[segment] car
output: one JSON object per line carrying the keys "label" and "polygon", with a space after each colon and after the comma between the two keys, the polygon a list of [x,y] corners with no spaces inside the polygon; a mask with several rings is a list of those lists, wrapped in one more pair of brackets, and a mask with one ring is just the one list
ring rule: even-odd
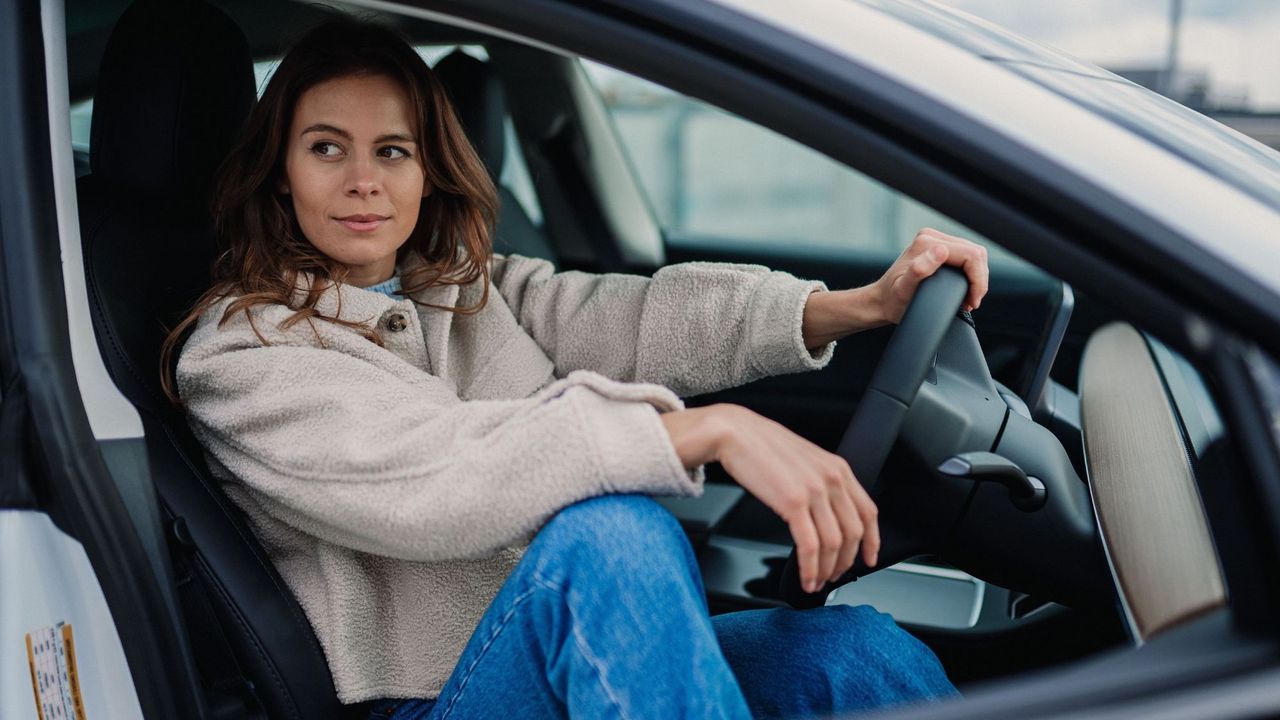
{"label": "car", "polygon": [[[703,498],[666,501],[694,542],[713,612],[815,602],[872,603],[933,648],[965,696],[952,702],[890,710],[886,718],[1261,717],[1280,713],[1280,154],[1096,67],[925,0],[525,0],[357,0],[334,5],[396,26],[445,76],[467,130],[502,189],[497,250],[545,257],[564,270],[649,272],[674,261],[755,262],[846,288],[873,281],[922,224],[966,235],[991,245],[992,291],[977,312],[957,315],[959,298],[946,276],[928,282],[901,325],[845,339],[824,371],[768,378],[688,402],[742,404],[847,457],[881,505],[886,565],[815,601],[795,590],[785,525],[713,466]],[[238,511],[211,479],[182,416],[159,392],[159,340],[203,288],[215,247],[202,204],[208,177],[274,60],[301,29],[332,10],[280,0],[111,0],[15,0],[0,5],[0,409],[0,637],[0,717],[361,718],[367,707],[340,705],[313,631]]]}

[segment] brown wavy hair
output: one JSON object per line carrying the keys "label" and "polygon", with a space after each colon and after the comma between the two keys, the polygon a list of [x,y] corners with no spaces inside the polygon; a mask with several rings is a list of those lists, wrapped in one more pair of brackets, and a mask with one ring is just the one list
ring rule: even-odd
{"label": "brown wavy hair", "polygon": [[[408,96],[426,184],[433,190],[423,199],[417,224],[397,258],[416,252],[425,261],[402,279],[402,294],[409,296],[436,284],[466,285],[481,279],[484,293],[474,306],[430,306],[469,315],[486,305],[497,197],[492,180],[463,131],[442,84],[417,53],[395,31],[342,16],[326,20],[303,35],[284,56],[249,117],[235,147],[219,169],[213,185],[211,211],[220,244],[224,249],[213,264],[212,287],[199,298],[190,312],[168,334],[161,348],[161,383],[167,397],[180,406],[174,385],[172,355],[203,312],[225,298],[233,297],[218,324],[242,312],[263,344],[269,344],[255,323],[251,310],[260,305],[281,304],[295,312],[280,324],[282,330],[301,322],[325,321],[349,327],[382,346],[379,332],[361,324],[323,315],[315,306],[325,290],[347,278],[347,267],[318,251],[301,232],[290,198],[279,191],[289,131],[297,102],[307,90],[326,81],[353,75],[385,76],[400,84]],[[313,277],[305,297],[294,291],[303,272]]]}

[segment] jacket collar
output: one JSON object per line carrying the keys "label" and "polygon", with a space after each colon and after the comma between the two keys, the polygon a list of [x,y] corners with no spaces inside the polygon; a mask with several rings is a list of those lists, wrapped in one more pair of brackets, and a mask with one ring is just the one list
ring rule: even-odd
{"label": "jacket collar", "polygon": [[[448,356],[448,339],[456,313],[412,304],[409,298],[398,299],[349,284],[332,284],[322,292],[315,307],[321,314],[374,328],[387,313],[394,308],[412,309],[419,321],[432,373],[444,377]],[[415,293],[412,297],[420,302],[440,307],[451,307],[458,303],[461,290],[458,285],[436,285]],[[300,273],[294,302],[302,302],[315,278],[311,273]],[[396,270],[402,276],[420,266],[423,262],[417,254],[410,254]]]}
{"label": "jacket collar", "polygon": [[[315,306],[317,311],[326,316],[337,318],[344,321],[374,326],[385,312],[408,301],[408,297],[399,299],[356,286],[343,283],[333,283],[323,290]],[[445,307],[455,305],[459,297],[459,287],[455,285],[436,285],[415,293],[412,297],[422,303]],[[298,286],[295,291],[295,303],[304,301],[311,285],[316,281],[315,276],[302,271],[299,275]],[[397,269],[397,273],[403,276],[421,266],[423,262],[417,254],[410,254]],[[453,313],[444,312],[440,313],[427,313],[428,317],[444,316],[451,317]]]}

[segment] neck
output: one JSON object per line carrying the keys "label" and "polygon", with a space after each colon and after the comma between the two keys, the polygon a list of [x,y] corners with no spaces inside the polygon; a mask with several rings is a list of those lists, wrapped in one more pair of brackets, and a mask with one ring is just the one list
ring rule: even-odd
{"label": "neck", "polygon": [[362,266],[348,266],[349,270],[346,280],[347,284],[363,288],[379,284],[388,280],[395,275],[395,258],[387,258],[386,262],[380,262],[374,265]]}

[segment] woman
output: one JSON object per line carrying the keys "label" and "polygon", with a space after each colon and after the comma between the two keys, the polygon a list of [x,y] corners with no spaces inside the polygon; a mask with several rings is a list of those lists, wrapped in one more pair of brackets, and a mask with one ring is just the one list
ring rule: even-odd
{"label": "woman", "polygon": [[215,284],[166,342],[166,357],[190,330],[176,368],[177,389],[216,476],[243,511],[316,630],[342,702],[373,700],[375,717],[793,717],[817,715],[955,693],[930,651],[868,607],[757,611],[709,617],[696,565],[677,523],[646,495],[700,493],[703,464],[714,460],[787,521],[796,541],[803,583],[812,590],[841,575],[859,552],[872,565],[879,545],[874,506],[843,460],[744,408],[722,405],[686,410],[675,393],[703,393],[769,375],[823,367],[838,337],[899,319],[919,281],[947,262],[964,267],[972,282],[966,304],[976,308],[986,290],[985,250],[963,240],[925,230],[876,285],[838,292],[760,267],[701,263],[662,268],[652,278],[555,272],[546,261],[491,255],[496,193],[431,72],[407,45],[388,31],[347,20],[331,20],[305,35],[282,60],[218,179],[213,206],[219,234],[228,247],[215,266]]}

